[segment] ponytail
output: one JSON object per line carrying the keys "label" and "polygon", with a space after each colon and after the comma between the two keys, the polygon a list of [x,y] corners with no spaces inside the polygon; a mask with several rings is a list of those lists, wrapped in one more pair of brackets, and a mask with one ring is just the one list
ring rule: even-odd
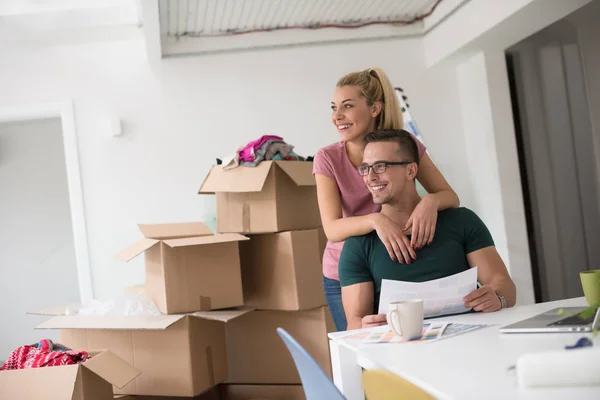
{"label": "ponytail", "polygon": [[403,129],[403,118],[401,108],[396,94],[392,85],[384,71],[380,68],[370,68],[363,71],[350,73],[341,78],[336,85],[337,87],[348,86],[357,86],[362,96],[366,98],[368,104],[371,105],[378,101],[382,104],[382,109],[377,118],[376,129]]}
{"label": "ponytail", "polygon": [[383,105],[383,108],[379,122],[379,129],[390,129],[399,130],[404,128],[402,111],[395,91],[389,79],[385,73],[381,68],[373,68],[369,70],[371,76],[378,80],[382,90],[382,96],[381,101]]}

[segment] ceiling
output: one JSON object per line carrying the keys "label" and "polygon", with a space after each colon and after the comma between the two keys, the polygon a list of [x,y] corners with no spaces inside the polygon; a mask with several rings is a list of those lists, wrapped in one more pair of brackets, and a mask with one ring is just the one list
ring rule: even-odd
{"label": "ceiling", "polygon": [[159,0],[161,34],[171,36],[185,36],[204,37],[225,36],[290,29],[322,29],[328,27],[343,29],[355,28],[378,24],[393,24],[401,26],[420,22],[432,13],[442,0],[372,0],[368,1],[360,0]]}
{"label": "ceiling", "polygon": [[260,48],[387,38],[422,36],[469,0],[0,0],[0,44],[17,45],[28,43],[38,44],[82,42],[94,40],[122,40],[128,37],[144,36],[147,48],[161,58],[180,55],[194,55],[227,51],[240,51]]}
{"label": "ceiling", "polygon": [[247,50],[256,48],[275,47],[357,40],[363,40],[396,37],[421,36],[468,0],[158,0],[159,27],[162,57],[217,52]]}

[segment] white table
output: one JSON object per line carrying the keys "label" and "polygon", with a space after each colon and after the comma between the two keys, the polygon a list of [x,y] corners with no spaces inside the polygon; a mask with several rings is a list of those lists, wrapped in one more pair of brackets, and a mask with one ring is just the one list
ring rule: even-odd
{"label": "white table", "polygon": [[494,325],[488,327],[431,343],[395,344],[363,344],[358,339],[344,339],[350,332],[329,333],[334,382],[349,400],[364,400],[361,378],[362,369],[386,369],[414,383],[439,399],[559,399],[563,400],[600,399],[600,387],[518,389],[515,374],[507,371],[509,367],[515,365],[519,356],[526,353],[564,349],[564,345],[571,345],[584,335],[591,338],[591,334],[575,333],[513,334],[498,333],[498,327],[559,307],[587,305],[584,298],[572,299],[511,308],[492,313],[475,313],[437,319],[450,322]]}

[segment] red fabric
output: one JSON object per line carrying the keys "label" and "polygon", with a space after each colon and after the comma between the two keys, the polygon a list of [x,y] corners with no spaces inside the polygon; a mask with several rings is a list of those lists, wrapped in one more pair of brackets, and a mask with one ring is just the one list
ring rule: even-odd
{"label": "red fabric", "polygon": [[69,365],[81,363],[85,361],[90,357],[88,353],[84,351],[77,352],[63,347],[61,345],[55,344],[49,339],[45,339],[34,345],[28,345],[22,346],[12,352],[0,370],[9,370],[33,368],[52,366]]}

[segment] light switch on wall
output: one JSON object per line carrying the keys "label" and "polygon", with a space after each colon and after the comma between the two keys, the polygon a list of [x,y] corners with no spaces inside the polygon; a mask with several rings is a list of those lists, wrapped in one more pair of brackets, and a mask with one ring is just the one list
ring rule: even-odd
{"label": "light switch on wall", "polygon": [[113,117],[108,120],[109,130],[111,136],[113,137],[117,137],[122,135],[122,127],[120,119],[117,117]]}

